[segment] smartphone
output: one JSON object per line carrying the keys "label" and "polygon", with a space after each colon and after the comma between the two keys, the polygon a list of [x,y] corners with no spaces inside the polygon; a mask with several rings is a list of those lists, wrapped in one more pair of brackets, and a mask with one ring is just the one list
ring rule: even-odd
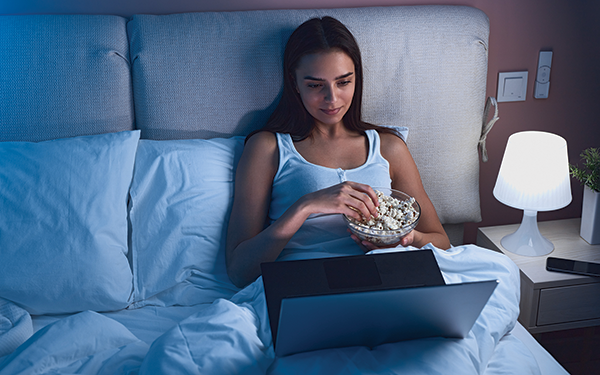
{"label": "smartphone", "polygon": [[547,257],[546,269],[549,271],[563,272],[582,275],[600,277],[600,263],[596,263],[583,261],[573,260],[551,257]]}

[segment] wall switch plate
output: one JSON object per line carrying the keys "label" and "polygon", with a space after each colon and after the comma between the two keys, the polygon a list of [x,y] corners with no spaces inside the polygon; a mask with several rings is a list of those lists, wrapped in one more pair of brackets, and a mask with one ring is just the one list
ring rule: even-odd
{"label": "wall switch plate", "polygon": [[499,102],[524,101],[526,100],[526,94],[528,74],[526,70],[521,72],[509,72],[499,73],[497,100]]}

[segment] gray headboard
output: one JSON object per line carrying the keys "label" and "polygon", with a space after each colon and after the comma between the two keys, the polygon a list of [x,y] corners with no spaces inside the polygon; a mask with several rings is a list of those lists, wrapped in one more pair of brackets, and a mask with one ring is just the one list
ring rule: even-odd
{"label": "gray headboard", "polygon": [[[419,168],[426,189],[447,229],[451,231],[449,224],[481,220],[479,196],[479,156],[477,147],[481,132],[486,95],[487,55],[489,20],[481,10],[462,6],[399,6],[324,10],[287,10],[150,15],[135,15],[129,20],[114,16],[12,16],[0,17],[0,123],[0,140],[39,140],[138,128],[142,130],[142,137],[154,139],[204,138],[244,135],[262,125],[273,109],[281,90],[282,55],[287,38],[298,25],[311,17],[329,15],[345,23],[355,36],[361,48],[365,73],[365,88],[363,102],[365,120],[382,125],[406,126],[410,129],[407,143]],[[462,241],[458,233],[452,236],[455,244]]]}
{"label": "gray headboard", "polygon": [[134,129],[134,117],[128,42],[126,32],[127,19],[115,16],[71,16],[67,15],[53,16],[29,15],[25,16],[0,16],[0,141],[37,141],[81,135],[96,134]]}

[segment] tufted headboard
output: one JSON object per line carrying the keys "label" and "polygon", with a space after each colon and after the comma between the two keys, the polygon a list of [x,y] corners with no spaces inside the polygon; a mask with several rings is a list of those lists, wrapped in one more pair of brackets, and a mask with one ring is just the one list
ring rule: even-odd
{"label": "tufted headboard", "polygon": [[0,16],[0,141],[38,141],[80,135],[97,134],[134,129],[134,120],[129,53],[125,18],[114,16],[29,15],[25,16]]}
{"label": "tufted headboard", "polygon": [[409,128],[408,145],[420,170],[425,187],[454,244],[462,243],[462,222],[480,221],[478,143],[483,123],[486,88],[489,20],[481,10],[463,6],[400,6],[323,10],[287,10],[195,13],[166,15],[135,15],[130,20],[115,16],[1,16],[0,24],[0,141],[32,141],[139,128],[143,138],[164,139],[224,137],[247,134],[262,125],[273,109],[280,94],[283,50],[288,37],[299,24],[312,17],[329,15],[339,19],[354,33],[362,52],[365,78],[363,113],[366,121],[383,125],[405,126]]}

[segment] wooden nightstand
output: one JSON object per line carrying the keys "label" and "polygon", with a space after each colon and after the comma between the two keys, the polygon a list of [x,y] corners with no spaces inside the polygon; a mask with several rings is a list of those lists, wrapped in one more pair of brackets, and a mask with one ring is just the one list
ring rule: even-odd
{"label": "wooden nightstand", "polygon": [[545,264],[548,256],[596,262],[600,263],[600,245],[590,245],[579,236],[580,218],[563,220],[538,222],[540,232],[554,244],[555,250],[547,256],[535,257],[522,256],[508,252],[501,246],[501,239],[506,235],[512,233],[518,228],[519,224],[478,228],[477,245],[504,253],[514,261],[521,271],[521,297],[519,322],[533,334],[552,331],[600,325],[600,278],[545,271]]}

